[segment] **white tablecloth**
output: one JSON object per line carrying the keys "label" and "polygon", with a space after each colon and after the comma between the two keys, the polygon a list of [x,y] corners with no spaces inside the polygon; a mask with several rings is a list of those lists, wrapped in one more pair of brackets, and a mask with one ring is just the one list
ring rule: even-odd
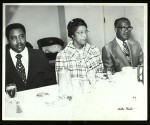
{"label": "white tablecloth", "polygon": [[[19,113],[16,113],[16,103],[8,103],[7,99],[5,99],[4,106],[3,119],[8,120],[147,120],[147,91],[146,87],[142,83],[137,81],[136,70],[133,70],[133,72],[129,74],[130,73],[119,72],[112,76],[111,80],[104,80],[99,78],[96,80],[95,89],[93,88],[91,89],[91,93],[82,94],[78,79],[72,79],[73,89],[74,94],[73,95],[73,99],[70,101],[58,101],[58,85],[53,85],[34,89],[18,92],[16,98],[20,102],[20,106],[23,112]],[[42,97],[36,97],[37,94],[44,92],[49,94]]]}

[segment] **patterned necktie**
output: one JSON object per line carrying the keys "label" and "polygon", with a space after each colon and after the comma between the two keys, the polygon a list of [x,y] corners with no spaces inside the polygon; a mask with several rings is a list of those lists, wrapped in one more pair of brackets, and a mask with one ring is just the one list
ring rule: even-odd
{"label": "patterned necktie", "polygon": [[123,41],[123,52],[127,59],[131,67],[131,61],[129,49],[127,43]]}
{"label": "patterned necktie", "polygon": [[25,69],[23,65],[21,60],[22,56],[21,54],[17,54],[16,57],[17,58],[16,67],[18,73],[22,79],[24,83],[25,87],[26,85],[26,78]]}

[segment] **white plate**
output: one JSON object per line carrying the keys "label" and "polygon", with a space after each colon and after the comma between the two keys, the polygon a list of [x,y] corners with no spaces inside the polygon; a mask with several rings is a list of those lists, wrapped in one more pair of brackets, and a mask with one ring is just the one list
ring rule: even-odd
{"label": "white plate", "polygon": [[130,66],[125,66],[127,67],[123,67],[122,70],[130,70],[134,68]]}
{"label": "white plate", "polygon": [[35,95],[38,97],[40,97],[49,96],[49,93],[45,92],[41,92]]}
{"label": "white plate", "polygon": [[62,99],[56,98],[58,99],[50,100],[52,101],[49,100],[44,103],[48,106],[66,106],[68,104],[70,103],[68,102],[72,102],[67,99]]}
{"label": "white plate", "polygon": [[128,72],[133,70],[133,67],[127,66],[128,67],[123,67],[122,70],[124,72]]}

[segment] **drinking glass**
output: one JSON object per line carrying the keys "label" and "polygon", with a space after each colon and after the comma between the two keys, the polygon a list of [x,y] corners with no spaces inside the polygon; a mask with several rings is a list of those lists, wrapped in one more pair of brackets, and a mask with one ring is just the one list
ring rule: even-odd
{"label": "drinking glass", "polygon": [[95,89],[96,83],[96,70],[94,69],[87,72],[87,77],[89,81],[92,88]]}
{"label": "drinking glass", "polygon": [[81,78],[79,82],[82,90],[82,93],[90,93],[91,92],[91,88],[90,81],[86,78]]}
{"label": "drinking glass", "polygon": [[106,75],[107,73],[107,77],[109,80],[110,83],[111,81],[111,80],[113,72],[112,68],[107,68]]}
{"label": "drinking glass", "polygon": [[72,100],[73,92],[72,83],[69,69],[63,69],[61,70],[60,70],[58,74],[58,78],[59,92],[59,98],[62,99],[66,99],[71,101]]}
{"label": "drinking glass", "polygon": [[9,83],[11,84],[7,84],[6,87],[6,93],[8,96],[10,101],[8,102],[13,103],[11,102],[16,101],[14,99],[16,95],[17,91],[17,88],[15,83]]}

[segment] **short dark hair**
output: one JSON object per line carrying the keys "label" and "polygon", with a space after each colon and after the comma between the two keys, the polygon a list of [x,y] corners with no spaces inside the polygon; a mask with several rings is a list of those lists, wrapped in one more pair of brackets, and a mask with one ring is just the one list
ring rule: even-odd
{"label": "short dark hair", "polygon": [[76,30],[78,26],[82,26],[82,25],[86,27],[87,29],[87,25],[83,19],[79,18],[75,18],[71,20],[68,24],[67,28],[68,32],[68,35],[71,39],[72,37],[72,36]]}
{"label": "short dark hair", "polygon": [[129,23],[131,26],[130,20],[128,18],[122,17],[117,19],[116,19],[114,23],[114,27],[117,28],[118,24],[121,22],[125,21]]}
{"label": "short dark hair", "polygon": [[26,35],[26,30],[24,26],[22,24],[18,23],[15,23],[7,25],[6,30],[6,38],[9,39],[9,34],[12,29],[18,29],[18,28],[22,29],[22,30]]}

